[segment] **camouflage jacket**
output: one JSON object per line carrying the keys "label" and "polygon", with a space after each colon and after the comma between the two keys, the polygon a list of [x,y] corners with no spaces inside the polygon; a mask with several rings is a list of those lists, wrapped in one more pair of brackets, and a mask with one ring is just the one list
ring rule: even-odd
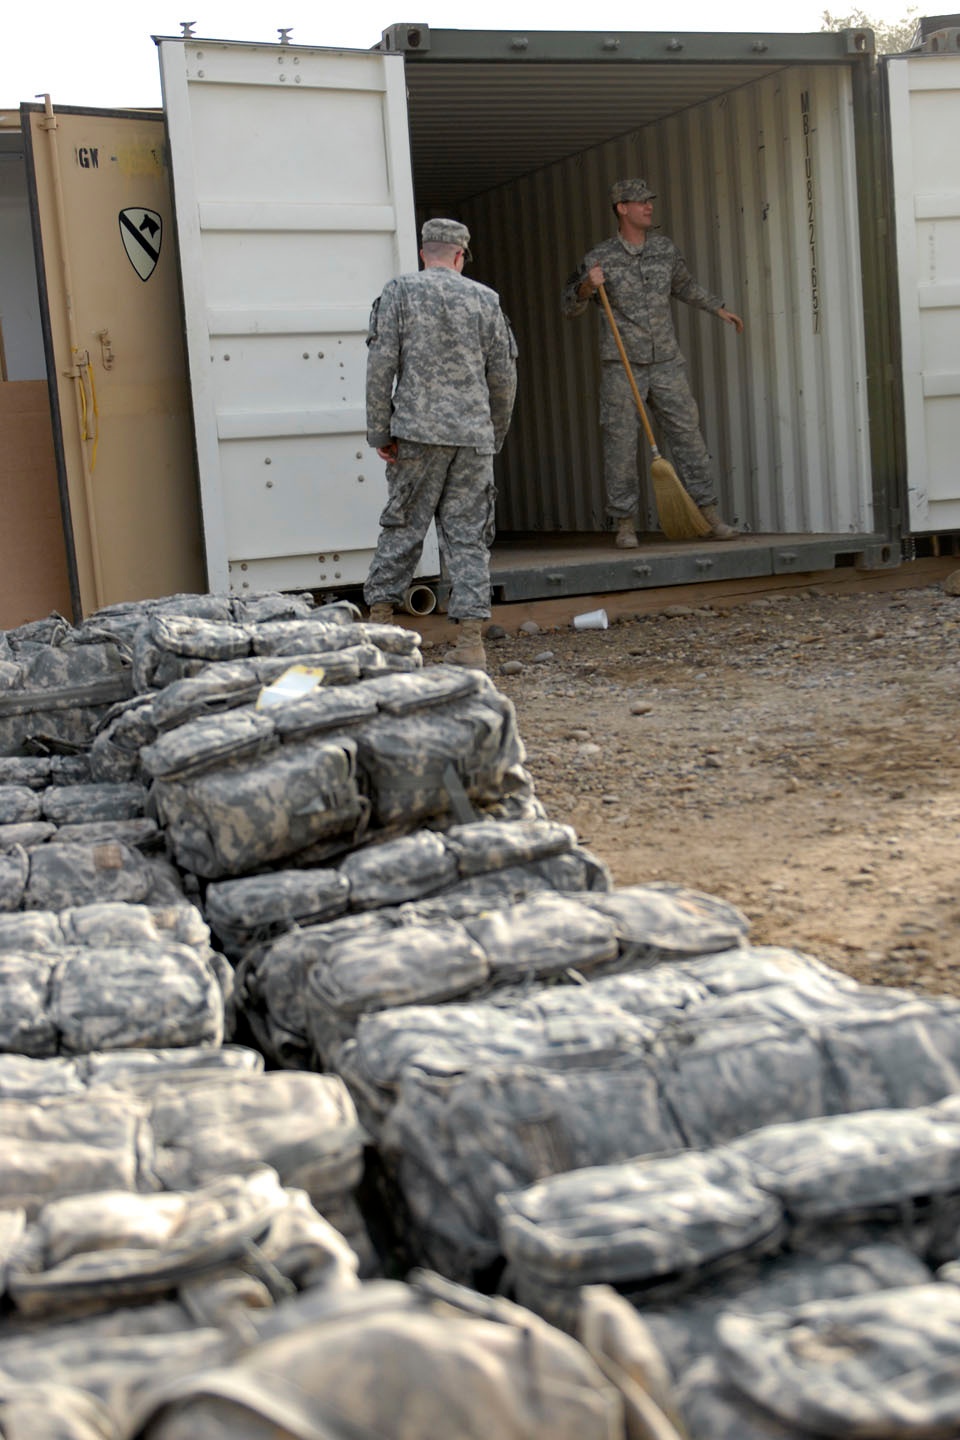
{"label": "camouflage jacket", "polygon": [[[691,275],[676,244],[665,235],[649,234],[644,245],[637,247],[617,236],[600,243],[589,252],[565,286],[561,302],[563,313],[570,318],[580,314],[592,303],[601,304],[598,294],[585,301],[578,298],[577,289],[594,264],[603,266],[607,294],[629,359],[642,364],[671,361],[680,355],[669,303],[672,297],[713,313],[724,306],[723,300],[703,289]],[[600,359],[618,361],[618,351],[605,316],[601,315]]]}
{"label": "camouflage jacket", "polygon": [[431,444],[471,446],[481,453],[499,453],[508,429],[516,391],[516,343],[495,291],[442,266],[391,279],[373,306],[369,324],[366,393],[368,444],[381,447],[394,437]]}

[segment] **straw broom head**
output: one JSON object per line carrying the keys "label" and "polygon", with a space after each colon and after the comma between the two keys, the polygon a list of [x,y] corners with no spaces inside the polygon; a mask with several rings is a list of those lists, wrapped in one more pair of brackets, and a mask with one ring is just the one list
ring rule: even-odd
{"label": "straw broom head", "polygon": [[651,476],[653,484],[655,504],[662,531],[668,539],[681,541],[705,538],[711,533],[711,527],[683,485],[669,461],[658,455],[651,460]]}

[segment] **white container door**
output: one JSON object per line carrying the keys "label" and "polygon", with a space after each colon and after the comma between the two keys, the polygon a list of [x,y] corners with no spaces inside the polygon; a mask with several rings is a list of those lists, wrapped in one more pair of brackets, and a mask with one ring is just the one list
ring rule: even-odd
{"label": "white container door", "polygon": [[[386,496],[384,466],[365,442],[365,336],[371,303],[390,277],[418,266],[402,55],[188,39],[159,41],[164,103],[167,117],[209,584],[212,590],[331,589],[362,583],[378,536],[378,517]],[[419,573],[437,574],[437,547],[430,534]]]}
{"label": "white container door", "polygon": [[955,141],[960,127],[960,55],[929,55],[889,58],[888,65],[906,429],[909,530],[917,532],[960,529],[960,465],[956,462],[960,435],[960,148]]}

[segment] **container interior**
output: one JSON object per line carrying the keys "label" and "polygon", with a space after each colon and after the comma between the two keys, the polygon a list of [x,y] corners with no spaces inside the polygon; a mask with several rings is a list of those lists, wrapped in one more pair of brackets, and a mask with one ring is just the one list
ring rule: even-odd
{"label": "container interior", "polygon": [[[696,278],[745,319],[744,336],[702,311],[675,303],[676,327],[716,468],[722,509],[754,537],[826,536],[837,546],[876,531],[870,453],[851,65],[793,58],[761,58],[766,44],[755,40],[749,60],[592,60],[576,54],[553,64],[531,36],[530,59],[469,58],[454,32],[434,32],[428,53],[406,54],[409,119],[417,215],[453,214],[470,224],[475,259],[467,273],[498,290],[518,338],[520,385],[514,422],[498,467],[498,543],[546,535],[596,538],[606,522],[597,409],[599,306],[571,321],[558,311],[561,288],[587,249],[616,230],[608,190],[619,176],[643,175],[657,194],[655,221],[677,242]],[[639,446],[642,522],[656,541],[656,521],[643,444]],[[616,37],[583,37],[580,48],[619,44]],[[808,42],[809,53],[819,37],[776,37]]]}

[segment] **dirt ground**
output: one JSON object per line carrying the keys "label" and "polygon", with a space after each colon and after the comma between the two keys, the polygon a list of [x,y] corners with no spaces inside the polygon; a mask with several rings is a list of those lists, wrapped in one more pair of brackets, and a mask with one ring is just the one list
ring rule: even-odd
{"label": "dirt ground", "polygon": [[[609,864],[617,885],[667,880],[723,897],[748,914],[754,943],[786,945],[817,956],[860,979],[960,995],[960,750],[957,745],[960,601],[937,582],[864,592],[817,587],[699,601],[692,586],[657,610],[613,620],[608,630],[574,631],[568,618],[552,625],[548,615],[487,642],[491,677],[516,705],[530,771],[550,817],[573,824],[583,842]],[[610,598],[613,612],[625,610],[623,595]]]}

